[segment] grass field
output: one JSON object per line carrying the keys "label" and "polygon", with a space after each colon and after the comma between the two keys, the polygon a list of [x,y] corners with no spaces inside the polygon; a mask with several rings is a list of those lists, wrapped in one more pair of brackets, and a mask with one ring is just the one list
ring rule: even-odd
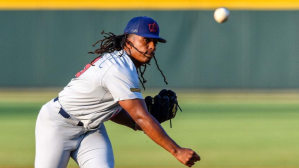
{"label": "grass field", "polygon": [[[162,125],[171,137],[179,144],[184,147],[188,147],[193,149],[202,157],[202,161],[197,163],[194,167],[211,168],[299,168],[299,94],[294,92],[217,92],[182,91],[178,93],[180,105],[184,111],[178,113],[176,118],[172,122],[173,128],[170,128],[169,122],[162,123]],[[54,90],[40,91],[33,90],[21,91],[6,91],[2,90],[0,93],[0,130],[1,134],[0,139],[0,168],[4,168],[33,167],[34,157],[34,130],[36,117],[41,106],[52,98],[56,97],[58,91]],[[178,168],[185,167],[177,161],[171,155],[155,144],[142,132],[136,132],[108,121],[106,125],[114,150],[116,168]],[[67,167],[78,168],[72,160]],[[148,92],[143,95],[154,95]]]}

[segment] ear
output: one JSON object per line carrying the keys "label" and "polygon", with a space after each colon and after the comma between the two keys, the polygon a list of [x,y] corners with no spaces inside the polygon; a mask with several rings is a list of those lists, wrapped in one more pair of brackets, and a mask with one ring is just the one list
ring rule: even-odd
{"label": "ear", "polygon": [[132,39],[128,37],[126,40],[126,47],[129,47],[127,48],[132,49],[133,43],[132,44]]}

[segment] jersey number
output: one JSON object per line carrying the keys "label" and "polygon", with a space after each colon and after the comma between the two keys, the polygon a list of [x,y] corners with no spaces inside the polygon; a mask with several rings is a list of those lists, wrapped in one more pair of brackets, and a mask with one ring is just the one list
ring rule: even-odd
{"label": "jersey number", "polygon": [[85,66],[84,69],[77,73],[75,76],[77,78],[83,74],[89,67],[101,58],[102,57],[99,57],[97,58],[90,63]]}

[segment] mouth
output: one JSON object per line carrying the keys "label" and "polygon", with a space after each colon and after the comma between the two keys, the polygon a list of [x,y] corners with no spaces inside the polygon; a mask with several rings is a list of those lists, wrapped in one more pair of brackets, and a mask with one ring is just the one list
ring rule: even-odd
{"label": "mouth", "polygon": [[150,59],[154,56],[150,55],[145,55],[144,53],[144,57],[150,58]]}
{"label": "mouth", "polygon": [[154,55],[154,53],[152,52],[148,53],[150,52],[145,52],[143,55],[148,58],[152,58]]}

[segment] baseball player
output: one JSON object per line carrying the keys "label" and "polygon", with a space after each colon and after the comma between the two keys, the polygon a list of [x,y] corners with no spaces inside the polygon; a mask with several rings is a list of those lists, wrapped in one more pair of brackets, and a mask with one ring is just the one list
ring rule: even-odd
{"label": "baseball player", "polygon": [[161,126],[158,120],[150,114],[146,104],[140,91],[139,84],[138,69],[151,61],[155,53],[157,42],[166,43],[165,39],[159,37],[159,28],[158,23],[149,17],[135,17],[129,21],[124,30],[124,34],[117,36],[112,33],[107,33],[103,40],[99,40],[100,47],[91,53],[100,55],[90,63],[86,65],[82,71],[78,72],[65,88],[58,95],[58,97],[51,100],[42,107],[39,113],[36,124],[36,145],[35,168],[66,168],[70,157],[74,159],[81,168],[114,168],[114,158],[111,144],[104,125],[105,121],[110,120],[114,122],[131,128],[134,130],[142,130],[150,138],[159,145],[169,152],[179,161],[183,164],[189,167],[193,166],[201,158],[193,150],[181,147],[170,138]]}

